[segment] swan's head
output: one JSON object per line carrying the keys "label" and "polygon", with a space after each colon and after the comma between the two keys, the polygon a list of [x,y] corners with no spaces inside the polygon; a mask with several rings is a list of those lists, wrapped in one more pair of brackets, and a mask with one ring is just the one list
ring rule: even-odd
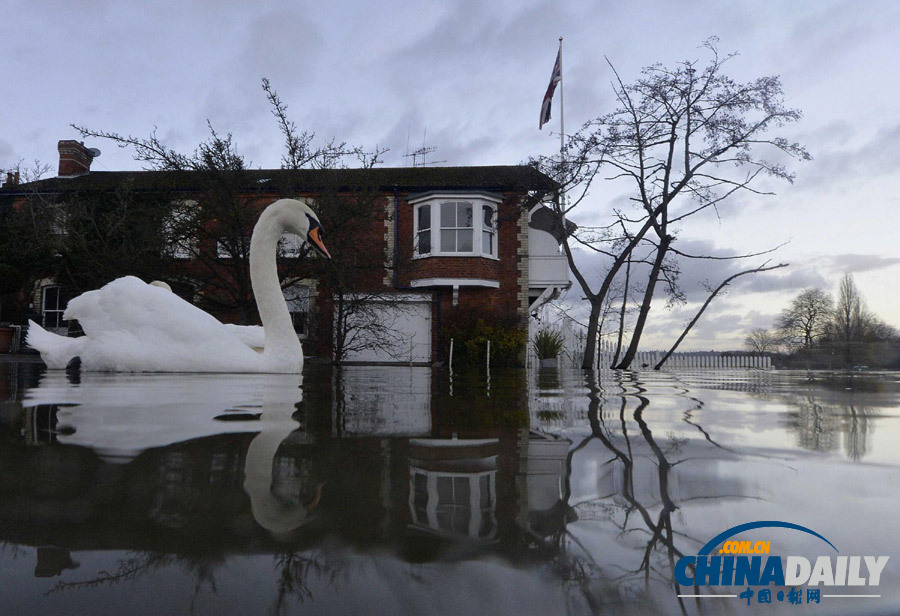
{"label": "swan's head", "polygon": [[327,259],[332,259],[323,242],[324,231],[318,217],[306,203],[298,200],[283,200],[287,206],[287,215],[284,219],[285,231],[296,234],[303,239],[320,255]]}

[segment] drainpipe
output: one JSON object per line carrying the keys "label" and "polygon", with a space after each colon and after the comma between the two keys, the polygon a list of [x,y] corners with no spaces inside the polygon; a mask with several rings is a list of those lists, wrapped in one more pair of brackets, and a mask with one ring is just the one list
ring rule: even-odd
{"label": "drainpipe", "polygon": [[434,299],[436,303],[436,326],[437,336],[436,362],[442,362],[442,356],[440,344],[440,333],[442,325],[442,320],[441,299],[442,295],[439,287],[435,292]]}
{"label": "drainpipe", "polygon": [[418,290],[410,286],[402,286],[398,284],[397,279],[398,275],[399,253],[399,238],[398,234],[399,226],[399,200],[398,187],[394,186],[393,190],[394,208],[394,226],[393,269],[393,287],[398,290]]}

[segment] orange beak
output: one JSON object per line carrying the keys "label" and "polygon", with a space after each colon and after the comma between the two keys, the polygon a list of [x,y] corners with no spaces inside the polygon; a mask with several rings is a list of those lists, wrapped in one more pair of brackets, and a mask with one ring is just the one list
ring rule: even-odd
{"label": "orange beak", "polygon": [[319,227],[315,227],[308,232],[308,241],[318,253],[326,258],[326,259],[331,260],[331,256],[321,240]]}

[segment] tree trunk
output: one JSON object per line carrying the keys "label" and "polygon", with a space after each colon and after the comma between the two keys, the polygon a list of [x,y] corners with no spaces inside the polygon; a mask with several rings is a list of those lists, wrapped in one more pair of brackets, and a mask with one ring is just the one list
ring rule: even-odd
{"label": "tree trunk", "polygon": [[654,366],[654,370],[659,370],[666,361],[672,355],[689,332],[699,319],[716,295],[732,281],[737,278],[746,274],[772,270],[788,266],[785,264],[778,264],[778,265],[767,267],[763,266],[750,270],[740,272],[728,278],[724,281],[712,292],[694,317],[686,327],[680,336],[669,350],[658,363]]}
{"label": "tree trunk", "polygon": [[628,369],[636,354],[640,340],[649,312],[656,284],[669,246],[673,238],[666,234],[661,240],[649,278],[637,321],[627,350],[621,362],[613,367],[617,369]]}
{"label": "tree trunk", "polygon": [[596,354],[600,315],[602,311],[602,300],[595,297],[590,299],[591,305],[591,310],[588,324],[588,328],[584,355],[581,367],[583,369],[593,369],[596,359]]}
{"label": "tree trunk", "polygon": [[631,257],[630,253],[626,264],[625,283],[620,314],[616,348],[612,362],[614,366],[619,360],[622,347],[626,312],[629,293]]}

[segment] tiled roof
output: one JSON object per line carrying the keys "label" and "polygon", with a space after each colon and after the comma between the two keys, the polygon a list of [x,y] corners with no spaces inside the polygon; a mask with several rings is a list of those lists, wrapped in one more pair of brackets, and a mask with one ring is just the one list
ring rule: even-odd
{"label": "tiled roof", "polygon": [[[548,176],[529,166],[427,167],[317,170],[252,169],[241,172],[237,177],[242,185],[240,189],[252,192],[299,192],[326,189],[348,190],[359,189],[399,190],[409,192],[440,189],[455,190],[499,190],[503,191],[554,190],[557,184]],[[112,190],[127,184],[132,190],[147,191],[169,190],[189,192],[202,190],[209,184],[211,176],[203,171],[98,171],[75,177],[52,178],[15,186],[5,185],[0,189],[0,194],[57,193],[84,190]]]}

